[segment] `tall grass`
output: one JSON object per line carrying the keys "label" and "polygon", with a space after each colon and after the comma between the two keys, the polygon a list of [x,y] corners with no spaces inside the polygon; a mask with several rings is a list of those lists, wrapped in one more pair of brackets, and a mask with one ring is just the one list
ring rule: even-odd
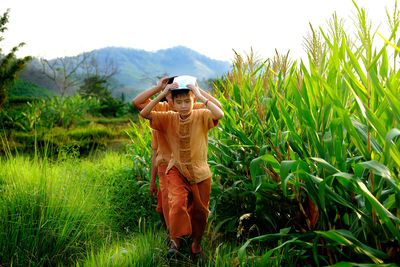
{"label": "tall grass", "polygon": [[[134,234],[123,240],[106,245],[94,252],[89,252],[85,259],[77,263],[77,266],[164,266],[258,266],[266,266],[261,264],[258,257],[244,258],[239,258],[235,245],[228,242],[219,242],[212,244],[209,242],[210,238],[207,234],[203,245],[203,253],[199,256],[194,256],[188,251],[183,254],[179,257],[172,257],[167,254],[169,237],[167,233],[154,228],[143,228],[141,232]],[[256,253],[260,253],[259,249]]]}
{"label": "tall grass", "polygon": [[33,162],[25,158],[16,157],[5,161],[0,162],[2,167],[0,176],[2,185],[1,200],[1,221],[0,225],[2,237],[0,242],[1,262],[5,264],[22,265],[36,265],[55,264],[59,262],[71,262],[86,249],[88,242],[95,242],[106,235],[109,227],[106,214],[102,213],[101,205],[96,198],[97,192],[96,187],[84,179],[77,181],[76,168],[71,164],[55,167],[48,166],[49,162]]}
{"label": "tall grass", "polygon": [[[33,159],[20,156],[15,156],[0,159],[0,262],[4,265],[26,266],[30,265],[41,266],[70,265],[83,256],[93,248],[100,247],[114,236],[124,234],[120,229],[120,221],[124,222],[129,221],[130,230],[133,231],[143,213],[138,212],[137,208],[143,205],[143,200],[133,202],[130,196],[138,193],[136,184],[130,183],[132,191],[124,190],[124,195],[120,194],[120,183],[125,184],[127,179],[121,181],[121,177],[133,177],[128,175],[130,162],[124,155],[109,152],[96,159],[92,158],[80,159],[64,157],[57,161],[37,157]],[[124,208],[129,201],[131,217],[136,216],[133,222],[121,217],[119,210]]]}
{"label": "tall grass", "polygon": [[124,266],[169,266],[169,261],[166,254],[167,248],[167,236],[165,233],[159,232],[153,229],[146,229],[143,233],[139,233],[132,236],[128,239],[104,246],[96,252],[92,251],[87,255],[85,260],[77,263],[77,266]]}

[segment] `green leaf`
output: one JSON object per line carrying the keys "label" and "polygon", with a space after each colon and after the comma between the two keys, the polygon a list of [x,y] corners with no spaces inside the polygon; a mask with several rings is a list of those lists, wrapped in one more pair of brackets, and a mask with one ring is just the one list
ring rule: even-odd
{"label": "green leaf", "polygon": [[386,47],[383,47],[382,49],[383,51],[381,65],[380,70],[379,72],[381,77],[386,78],[388,75],[388,65],[389,67],[388,57],[386,49]]}
{"label": "green leaf", "polygon": [[[365,89],[367,86],[367,79],[360,65],[358,60],[348,46],[346,46],[347,55],[348,55],[350,59],[351,65],[354,69],[360,78],[361,80],[362,85]],[[346,69],[347,73],[350,74],[350,77],[354,76],[350,70]]]}
{"label": "green leaf", "polygon": [[339,170],[334,167],[326,161],[324,159],[320,158],[312,157],[311,159],[315,161],[321,166],[326,169],[326,176],[329,176],[339,172]]}
{"label": "green leaf", "polygon": [[287,196],[287,185],[290,178],[290,177],[289,173],[293,170],[292,169],[298,162],[294,160],[288,160],[286,161],[282,161],[281,164],[280,172],[281,180],[281,184],[282,190],[284,195]]}
{"label": "green leaf", "polygon": [[350,231],[344,230],[331,230],[326,232],[322,231],[314,231],[319,235],[325,238],[335,242],[339,245],[344,245],[352,248],[354,252],[368,256],[375,263],[383,263],[383,260],[389,258],[389,256],[383,252],[375,249],[366,245],[354,237]]}
{"label": "green leaf", "polygon": [[361,194],[366,198],[376,211],[379,218],[383,223],[390,231],[397,240],[400,241],[400,233],[397,229],[393,224],[391,220],[395,221],[399,226],[400,224],[400,219],[395,216],[382,205],[372,194],[368,189],[364,183],[359,179],[357,179],[357,184],[361,190]]}
{"label": "green leaf", "polygon": [[400,194],[400,191],[399,186],[397,180],[393,179],[389,170],[386,166],[376,161],[372,160],[372,161],[365,162],[357,164],[365,168],[372,170],[375,175],[378,175],[385,179],[388,183],[397,193],[398,194]]}
{"label": "green leaf", "polygon": [[400,154],[399,147],[395,145],[395,139],[397,139],[400,135],[400,130],[396,128],[394,128],[386,135],[385,140],[385,162],[386,164],[391,157],[394,160],[398,166],[400,166]]}

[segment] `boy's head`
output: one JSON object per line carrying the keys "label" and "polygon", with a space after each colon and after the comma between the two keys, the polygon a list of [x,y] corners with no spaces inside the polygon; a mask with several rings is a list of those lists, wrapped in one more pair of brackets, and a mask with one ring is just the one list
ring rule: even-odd
{"label": "boy's head", "polygon": [[[168,93],[165,98],[166,98],[167,101],[170,109],[173,110],[174,110],[172,96],[171,97],[171,92],[168,92]],[[175,77],[178,77],[176,76],[172,76],[168,78],[168,80],[167,84],[172,84],[174,81]]]}
{"label": "boy's head", "polygon": [[168,104],[170,109],[173,110],[174,110],[173,102],[171,94],[171,92],[168,92],[168,93],[165,98],[166,98]]}
{"label": "boy's head", "polygon": [[189,115],[191,112],[193,108],[194,103],[196,99],[193,93],[190,89],[181,89],[177,90],[171,90],[171,94],[172,100],[174,107],[175,110],[182,115]]}

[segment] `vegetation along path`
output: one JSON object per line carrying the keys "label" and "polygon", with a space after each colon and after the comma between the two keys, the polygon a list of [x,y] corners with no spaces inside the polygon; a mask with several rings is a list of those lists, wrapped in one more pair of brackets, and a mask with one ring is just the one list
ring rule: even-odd
{"label": "vegetation along path", "polygon": [[[200,258],[169,259],[166,255],[167,236],[160,226],[154,203],[148,195],[151,155],[151,134],[148,125],[125,106],[122,110],[133,122],[123,133],[129,135],[129,145],[118,151],[92,148],[90,142],[97,138],[115,139],[108,127],[90,130],[99,111],[99,99],[81,96],[50,98],[44,102],[30,103],[24,113],[11,109],[1,112],[3,154],[0,159],[0,266],[166,266],[170,265],[203,266],[358,266],[364,264],[378,264],[395,267],[400,260],[400,105],[400,73],[398,69],[398,30],[400,14],[396,7],[389,17],[390,36],[376,36],[364,10],[355,5],[354,23],[358,30],[355,38],[344,30],[344,22],[333,14],[326,28],[312,28],[305,42],[308,59],[292,62],[287,54],[277,54],[272,60],[260,61],[252,52],[244,57],[237,53],[230,71],[214,82],[213,93],[224,108],[225,116],[210,134],[208,159],[213,175],[209,220],[203,244],[204,251]],[[32,135],[33,147],[30,154],[26,155],[6,147],[22,143],[23,134]],[[51,149],[65,146],[73,137],[80,141],[79,148],[85,148],[86,154],[74,149]],[[70,139],[58,139],[58,131]]]}

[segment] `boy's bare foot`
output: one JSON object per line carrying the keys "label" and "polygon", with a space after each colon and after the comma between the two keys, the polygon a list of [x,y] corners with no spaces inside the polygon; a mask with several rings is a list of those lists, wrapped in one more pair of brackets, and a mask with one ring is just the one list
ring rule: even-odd
{"label": "boy's bare foot", "polygon": [[171,244],[170,247],[168,251],[168,253],[172,255],[173,254],[175,254],[179,252],[180,247],[180,243],[178,239],[172,239],[170,240]]}
{"label": "boy's bare foot", "polygon": [[202,246],[201,248],[200,243],[194,241],[191,245],[191,250],[193,254],[200,254],[202,251]]}

